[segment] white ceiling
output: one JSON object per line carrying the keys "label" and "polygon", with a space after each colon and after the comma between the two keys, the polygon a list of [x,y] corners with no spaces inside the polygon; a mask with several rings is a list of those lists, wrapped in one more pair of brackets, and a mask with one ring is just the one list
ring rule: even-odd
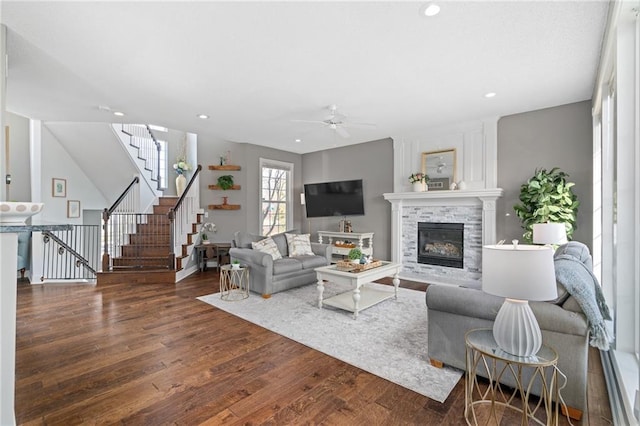
{"label": "white ceiling", "polygon": [[[432,19],[419,15],[424,2],[212,2],[31,2],[1,1],[1,20],[8,28],[8,53],[7,110],[44,121],[119,121],[110,113],[97,108],[101,105],[125,112],[124,121],[155,124],[198,134],[200,143],[219,140],[251,143],[301,153],[410,133],[429,127],[521,112],[591,99],[608,7],[606,1],[440,1],[441,13]],[[323,120],[331,103],[351,121],[375,123],[376,128],[348,128],[351,138],[345,139],[321,124],[301,123],[292,120]],[[195,117],[202,112],[211,116],[207,121]],[[496,91],[497,96],[488,100],[483,94]]]}

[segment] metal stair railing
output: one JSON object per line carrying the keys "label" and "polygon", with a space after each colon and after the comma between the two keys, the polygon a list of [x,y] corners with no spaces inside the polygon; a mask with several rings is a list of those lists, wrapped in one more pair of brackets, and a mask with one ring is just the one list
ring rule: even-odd
{"label": "metal stair railing", "polygon": [[43,241],[43,264],[41,280],[95,280],[100,263],[100,225],[70,225],[70,229],[58,231],[42,231]]}
{"label": "metal stair railing", "polygon": [[167,189],[162,187],[162,180],[161,173],[163,156],[161,155],[162,147],[160,143],[155,137],[149,125],[131,124],[121,124],[121,132],[129,136],[129,144],[138,150],[138,158],[144,162],[144,168],[150,172],[152,181],[156,182],[156,189],[160,190]]}
{"label": "metal stair railing", "polygon": [[103,225],[103,242],[102,265],[102,271],[112,271],[112,258],[113,254],[118,248],[115,241],[120,239],[119,233],[123,225],[120,220],[116,227],[110,219],[115,214],[135,214],[139,209],[139,193],[133,189],[140,183],[140,178],[136,176],[109,209],[105,208],[102,215]]}

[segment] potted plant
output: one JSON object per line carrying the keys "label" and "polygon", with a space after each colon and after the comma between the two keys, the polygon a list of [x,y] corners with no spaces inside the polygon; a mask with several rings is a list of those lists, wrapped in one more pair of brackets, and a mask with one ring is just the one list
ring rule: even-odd
{"label": "potted plant", "polygon": [[226,190],[231,189],[234,185],[233,175],[223,175],[218,177],[217,182],[218,186],[223,190]]}
{"label": "potted plant", "polygon": [[237,260],[233,260],[231,265],[232,267],[232,269],[236,269],[236,270],[240,268],[240,261],[236,259]]}
{"label": "potted plant", "polygon": [[408,178],[413,187],[413,192],[419,192],[426,191],[428,188],[426,184],[429,180],[429,176],[424,173],[419,172],[417,173],[412,173]]}
{"label": "potted plant", "polygon": [[348,254],[348,256],[349,260],[353,263],[360,263],[360,260],[362,256],[362,252],[358,247],[351,249]]}
{"label": "potted plant", "polygon": [[525,231],[523,235],[524,242],[532,243],[532,226],[537,223],[551,222],[556,223],[565,223],[567,238],[570,239],[576,227],[576,218],[579,202],[572,190],[574,183],[566,181],[569,175],[555,167],[549,171],[542,169],[537,169],[534,174],[526,183],[521,185],[520,198],[521,203],[514,206],[514,210],[522,223],[522,227]]}

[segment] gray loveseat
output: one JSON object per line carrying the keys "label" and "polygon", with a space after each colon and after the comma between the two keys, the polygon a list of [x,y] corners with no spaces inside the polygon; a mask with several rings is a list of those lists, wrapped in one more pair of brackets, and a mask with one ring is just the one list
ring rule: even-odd
{"label": "gray loveseat", "polygon": [[229,253],[231,260],[239,260],[241,264],[249,266],[250,275],[250,290],[260,294],[266,299],[272,294],[316,282],[315,268],[329,265],[332,251],[330,244],[310,243],[314,255],[309,255],[289,257],[287,241],[284,233],[271,236],[283,258],[275,260],[270,254],[252,249],[251,243],[259,241],[267,237],[240,231],[234,233],[234,240]]}
{"label": "gray loveseat", "polygon": [[[482,290],[444,285],[432,285],[427,288],[426,299],[428,314],[428,355],[433,365],[440,366],[444,364],[465,370],[465,335],[468,330],[479,328],[492,328],[496,315],[505,299],[484,293]],[[582,310],[574,298],[564,291],[555,302],[530,302],[531,307],[539,323],[542,333],[543,343],[555,349],[558,354],[558,369],[567,376],[567,385],[561,392],[571,417],[579,419],[586,408],[587,366],[589,339],[589,329],[587,320]],[[505,384],[513,386],[514,382],[507,380]],[[564,379],[560,379],[561,386]]]}

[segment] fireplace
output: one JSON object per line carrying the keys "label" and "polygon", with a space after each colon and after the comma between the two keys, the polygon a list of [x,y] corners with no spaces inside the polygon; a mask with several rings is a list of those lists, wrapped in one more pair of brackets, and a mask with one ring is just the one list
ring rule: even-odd
{"label": "fireplace", "polygon": [[464,251],[463,249],[464,223],[450,223],[418,222],[418,235],[417,242],[418,246],[417,255],[417,259],[418,263],[457,268],[463,268]]}

